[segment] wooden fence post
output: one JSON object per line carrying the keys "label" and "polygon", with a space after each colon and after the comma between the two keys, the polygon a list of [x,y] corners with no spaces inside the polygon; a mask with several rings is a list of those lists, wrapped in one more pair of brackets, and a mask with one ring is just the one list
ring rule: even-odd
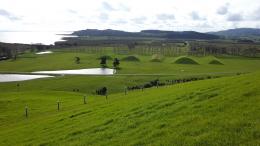
{"label": "wooden fence post", "polygon": [[29,107],[25,106],[25,115],[27,119],[28,117],[28,108]]}
{"label": "wooden fence post", "polygon": [[60,101],[58,99],[57,104],[57,109],[59,112],[60,108]]}

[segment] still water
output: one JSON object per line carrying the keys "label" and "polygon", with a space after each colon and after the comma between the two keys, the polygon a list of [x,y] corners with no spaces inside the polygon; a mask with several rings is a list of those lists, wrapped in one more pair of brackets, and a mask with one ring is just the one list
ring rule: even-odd
{"label": "still water", "polygon": [[[48,71],[43,71],[31,72],[35,74],[34,75],[16,74],[0,74],[0,82],[8,82],[21,81],[37,79],[44,78],[54,77],[55,76],[46,75],[44,74],[62,75],[112,75],[116,73],[116,70],[107,68],[92,68],[90,69],[86,69],[70,70],[66,70]],[[40,75],[37,75],[38,74]]]}
{"label": "still water", "polygon": [[7,82],[22,81],[35,79],[46,78],[52,77],[54,76],[42,75],[29,75],[13,74],[0,74],[0,82]]}
{"label": "still water", "polygon": [[21,32],[8,32],[0,31],[0,42],[10,43],[14,43],[31,44],[35,44],[39,43],[47,45],[49,45],[53,44],[57,41],[63,41],[62,38],[68,36],[73,37],[77,37],[75,36],[67,35],[73,33],[71,32],[50,32],[52,31],[46,32],[33,31]]}
{"label": "still water", "polygon": [[44,51],[40,52],[34,53],[38,55],[49,54],[54,53],[51,51]]}
{"label": "still water", "polygon": [[86,69],[70,70],[65,70],[49,71],[40,71],[34,72],[32,73],[43,74],[48,74],[65,75],[113,75],[116,71],[117,70],[106,68],[92,68],[90,69]]}

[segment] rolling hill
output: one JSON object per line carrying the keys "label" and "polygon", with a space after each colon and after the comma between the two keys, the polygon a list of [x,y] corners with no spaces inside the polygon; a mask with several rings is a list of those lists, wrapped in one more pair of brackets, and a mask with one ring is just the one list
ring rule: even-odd
{"label": "rolling hill", "polygon": [[88,29],[84,30],[76,31],[72,33],[73,35],[84,36],[89,36],[89,37],[93,36],[98,37],[96,36],[104,37],[102,36],[119,37],[149,37],[156,38],[175,39],[203,39],[207,40],[214,39],[218,39],[219,37],[215,35],[203,33],[201,33],[193,31],[170,31],[152,30],[143,30],[139,32],[130,32],[115,30],[108,29],[104,30],[91,29]]}
{"label": "rolling hill", "polygon": [[[16,92],[10,92],[6,90],[0,93],[0,129],[0,145],[110,145],[177,145],[202,146],[213,145],[217,146],[226,145],[250,145],[255,146],[260,144],[260,123],[259,119],[260,115],[259,108],[260,100],[260,72],[244,75],[199,81],[156,88],[148,89],[144,91],[136,91],[130,92],[126,95],[120,93],[109,95],[108,99],[101,96],[91,96],[87,97],[87,104],[83,104],[82,99],[83,95],[79,93],[56,91],[38,91],[36,90]],[[24,117],[24,108],[27,104],[29,111],[29,118]],[[61,102],[61,107],[59,111],[57,109],[57,100]]]}
{"label": "rolling hill", "polygon": [[220,35],[220,36],[231,37],[260,37],[260,29],[252,28],[239,28],[235,29],[231,29],[222,31],[214,32],[209,32],[209,34]]}

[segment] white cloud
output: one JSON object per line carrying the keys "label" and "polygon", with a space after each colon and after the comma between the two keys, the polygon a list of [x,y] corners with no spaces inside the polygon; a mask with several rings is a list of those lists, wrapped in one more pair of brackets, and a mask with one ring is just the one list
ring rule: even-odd
{"label": "white cloud", "polygon": [[217,10],[217,14],[222,15],[224,15],[228,13],[229,9],[229,3],[226,3],[225,5],[218,8]]}
{"label": "white cloud", "polygon": [[191,18],[196,21],[197,20],[205,20],[206,18],[201,16],[198,12],[194,11],[190,13]]}
{"label": "white cloud", "polygon": [[4,17],[12,21],[20,20],[22,18],[20,18],[9,12],[3,9],[0,9],[0,16]]}
{"label": "white cloud", "polygon": [[173,14],[159,14],[158,16],[157,14],[157,19],[165,21],[170,20],[174,20],[175,19],[175,15]]}
{"label": "white cloud", "polygon": [[229,14],[227,18],[228,21],[242,21],[243,19],[243,15],[239,13],[235,13],[233,14]]}
{"label": "white cloud", "polygon": [[238,27],[255,27],[259,25],[260,17],[260,7],[259,0],[197,0],[195,3],[190,0],[105,0],[73,0],[75,1],[67,0],[12,0],[0,0],[0,30],[51,30],[55,31],[60,30],[76,30],[90,28],[104,29],[108,28],[115,29],[119,29],[131,31],[138,31],[142,29],[154,29],[177,30],[213,31],[221,29],[233,28],[235,22]]}

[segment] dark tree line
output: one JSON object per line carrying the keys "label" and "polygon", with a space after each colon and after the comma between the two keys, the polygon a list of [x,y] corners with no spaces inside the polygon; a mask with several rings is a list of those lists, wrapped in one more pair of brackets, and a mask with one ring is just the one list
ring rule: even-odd
{"label": "dark tree line", "polygon": [[1,60],[8,59],[12,59],[16,60],[18,54],[18,50],[16,49],[9,48],[5,47],[0,47],[0,60],[3,59]]}
{"label": "dark tree line", "polygon": [[189,55],[203,56],[208,55],[224,55],[222,54],[241,56],[256,57],[259,52],[260,54],[260,46],[255,44],[247,44],[233,43],[215,42],[199,42],[193,41],[195,42],[190,42]]}

